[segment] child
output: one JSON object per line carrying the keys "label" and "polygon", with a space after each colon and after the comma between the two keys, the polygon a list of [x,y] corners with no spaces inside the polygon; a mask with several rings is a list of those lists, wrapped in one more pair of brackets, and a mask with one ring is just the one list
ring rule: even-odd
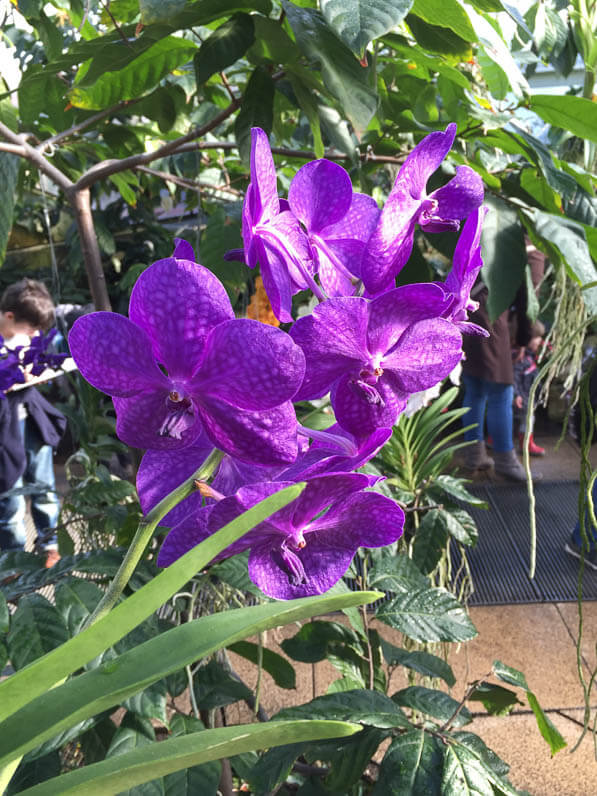
{"label": "child", "polygon": [[[51,531],[56,528],[59,511],[59,502],[56,494],[52,447],[58,443],[66,424],[64,416],[52,407],[36,389],[31,388],[7,393],[7,397],[0,402],[0,494],[23,486],[23,482],[39,484],[40,490],[31,495],[31,509],[39,543],[47,555],[47,565],[51,566],[58,558],[56,538]],[[43,330],[47,330],[54,322],[54,305],[45,284],[31,279],[23,279],[7,287],[0,299],[0,333],[8,350],[30,345],[32,337]],[[25,497],[17,494],[0,499],[0,550],[23,549],[25,542]]]}
{"label": "child", "polygon": [[[537,353],[542,343],[545,332],[545,327],[540,321],[536,321],[531,328],[531,337],[521,357],[514,361],[513,365],[514,377],[514,405],[517,411],[516,415],[519,421],[518,435],[520,452],[522,452],[526,427],[527,410],[530,390],[538,371],[537,364]],[[529,452],[531,456],[545,456],[545,449],[535,443],[532,433],[535,415],[531,413],[530,421]]]}

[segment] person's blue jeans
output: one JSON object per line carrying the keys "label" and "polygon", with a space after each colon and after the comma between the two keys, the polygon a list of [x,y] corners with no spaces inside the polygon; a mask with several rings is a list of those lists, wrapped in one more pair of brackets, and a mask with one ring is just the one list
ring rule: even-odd
{"label": "person's blue jeans", "polygon": [[484,426],[486,417],[488,432],[493,440],[493,449],[498,452],[505,452],[513,449],[513,412],[512,408],[513,396],[513,386],[509,384],[496,383],[472,377],[467,374],[462,374],[462,382],[465,388],[463,400],[463,407],[468,407],[468,412],[462,416],[462,422],[465,427],[476,422],[477,426],[464,432],[464,440],[469,441],[479,441],[484,439]]}
{"label": "person's blue jeans", "polygon": [[[588,509],[585,513],[585,531],[587,535],[589,543],[589,550],[597,549],[597,529],[591,524]],[[581,532],[579,519],[576,524],[572,534],[572,541],[580,548],[584,548],[584,543]],[[593,484],[592,495],[593,504],[596,512],[597,512],[597,481]]]}
{"label": "person's blue jeans", "polygon": [[[31,495],[31,511],[38,538],[43,538],[43,547],[56,544],[56,537],[48,532],[56,528],[59,514],[59,502],[56,492],[52,447],[43,442],[34,423],[26,419],[22,423],[26,456],[26,470],[22,477],[15,483],[14,488],[19,488],[26,484],[38,484],[40,489]],[[25,517],[26,511],[26,503],[24,495],[12,495],[0,501],[0,550],[23,549],[26,539]]]}

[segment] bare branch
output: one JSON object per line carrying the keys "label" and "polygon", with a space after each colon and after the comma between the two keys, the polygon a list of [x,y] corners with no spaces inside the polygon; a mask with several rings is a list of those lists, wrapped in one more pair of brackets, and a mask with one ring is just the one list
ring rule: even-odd
{"label": "bare branch", "polygon": [[38,145],[37,149],[41,154],[46,149],[59,143],[68,138],[81,132],[91,126],[105,117],[116,113],[123,108],[136,103],[140,100],[138,99],[124,100],[109,108],[103,110],[66,130],[55,135],[43,141]]}
{"label": "bare branch", "polygon": [[20,156],[25,158],[25,150],[23,146],[16,144],[8,143],[0,141],[0,152],[5,152]]}
{"label": "bare branch", "polygon": [[138,166],[136,170],[179,186],[191,190],[204,189],[229,193],[236,196],[243,196],[242,192],[233,188],[228,185],[217,186],[196,180],[186,179],[170,173],[143,166]]}
{"label": "bare branch", "polygon": [[106,160],[94,165],[84,173],[74,185],[72,190],[77,191],[88,187],[110,175],[141,166],[171,154],[177,153],[180,147],[189,142],[204,135],[216,127],[235,112],[240,105],[240,101],[234,101],[209,122],[202,126],[194,129],[185,135],[166,144],[154,151],[131,156],[127,158]]}
{"label": "bare branch", "polygon": [[71,198],[70,193],[73,187],[72,181],[43,156],[38,150],[27,143],[25,134],[16,134],[0,121],[0,134],[5,140],[14,145],[20,146],[23,150],[17,154],[30,162],[41,172],[50,179]]}

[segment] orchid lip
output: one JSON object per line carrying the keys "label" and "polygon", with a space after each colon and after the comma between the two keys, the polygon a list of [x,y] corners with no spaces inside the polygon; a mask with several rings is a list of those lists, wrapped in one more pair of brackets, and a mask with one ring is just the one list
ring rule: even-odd
{"label": "orchid lip", "polygon": [[358,448],[353,441],[344,436],[327,431],[312,429],[299,424],[298,429],[301,434],[324,444],[329,448],[337,448],[349,456],[355,456],[358,452]]}
{"label": "orchid lip", "polygon": [[168,395],[166,399],[167,414],[158,431],[159,436],[177,439],[181,439],[184,432],[194,424],[194,408],[192,400],[179,392],[173,389]]}
{"label": "orchid lip", "polygon": [[306,575],[304,567],[298,555],[288,547],[288,543],[285,539],[279,546],[272,549],[271,554],[272,559],[284,572],[288,577],[289,583],[294,586],[298,586],[302,584],[306,581]]}

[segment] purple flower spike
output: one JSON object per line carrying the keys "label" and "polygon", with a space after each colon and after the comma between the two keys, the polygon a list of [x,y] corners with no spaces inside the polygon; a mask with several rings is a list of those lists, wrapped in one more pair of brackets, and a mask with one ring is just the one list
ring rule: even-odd
{"label": "purple flower spike", "polygon": [[304,355],[285,333],[251,320],[235,318],[226,292],[215,276],[204,267],[188,260],[170,258],[157,261],[141,275],[133,290],[130,303],[130,320],[114,313],[98,312],[77,319],[69,337],[72,354],[84,377],[97,388],[113,397],[117,415],[117,433],[126,443],[140,448],[171,450],[188,446],[204,431],[214,446],[244,461],[273,465],[292,462],[297,456],[296,421],[291,401],[304,373]]}
{"label": "purple flower spike", "polygon": [[[368,484],[367,477],[356,474],[336,474],[310,479],[304,492],[292,503],[255,528],[221,554],[219,559],[249,549],[249,576],[267,596],[281,599],[289,599],[320,594],[332,587],[346,571],[358,547],[375,547],[389,544],[397,540],[402,533],[404,514],[395,502],[376,493],[360,491]],[[157,562],[164,567],[202,540],[261,500],[289,484],[285,482],[256,484],[240,489],[235,496],[222,500],[212,508],[206,523],[205,510],[189,516],[167,536]]]}
{"label": "purple flower spike", "polygon": [[350,177],[342,167],[328,160],[322,159],[305,164],[297,173],[290,184],[288,199],[290,208],[306,229],[315,262],[315,269],[318,273],[325,293],[330,297],[352,295],[355,291],[359,273],[355,269],[361,259],[365,244],[374,228],[379,212],[376,202],[370,197],[360,194],[353,194]]}
{"label": "purple flower spike", "polygon": [[483,265],[480,241],[483,221],[489,208],[480,207],[467,218],[455,249],[453,260],[453,267],[442,286],[451,300],[450,306],[443,316],[451,321],[464,333],[489,336],[489,332],[481,326],[468,321],[468,313],[473,312],[479,307],[478,303],[470,298],[471,290]]}
{"label": "purple flower spike", "polygon": [[405,405],[409,394],[431,387],[447,375],[462,358],[460,333],[453,324],[441,317],[449,304],[441,287],[433,284],[413,284],[392,290],[371,301],[355,297],[331,299],[318,306],[311,315],[298,319],[290,333],[305,352],[307,366],[304,380],[295,400],[319,399],[331,389],[331,400],[338,424],[360,440],[380,428],[391,428]]}
{"label": "purple flower spike", "polygon": [[451,147],[456,133],[456,124],[450,124],[444,132],[434,132],[422,140],[409,155],[400,170],[373,232],[367,244],[361,265],[361,277],[369,295],[375,295],[393,287],[395,278],[411,255],[416,222],[428,232],[437,232],[449,229],[458,229],[460,219],[466,218],[483,200],[483,186],[481,178],[467,166],[458,167],[456,175],[448,184],[427,196],[425,188],[428,180],[440,165]]}
{"label": "purple flower spike", "polygon": [[243,207],[242,228],[245,261],[252,269],[259,263],[265,289],[276,317],[282,322],[292,322],[291,305],[292,294],[314,285],[312,278],[313,264],[307,239],[298,221],[291,212],[283,208],[277,194],[275,167],[267,136],[261,128],[252,128],[251,173],[251,182],[247,190]]}

